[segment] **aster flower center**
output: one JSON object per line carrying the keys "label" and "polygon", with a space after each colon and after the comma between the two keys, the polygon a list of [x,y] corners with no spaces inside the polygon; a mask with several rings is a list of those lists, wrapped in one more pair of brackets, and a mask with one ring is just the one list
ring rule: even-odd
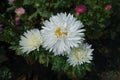
{"label": "aster flower center", "polygon": [[33,45],[35,46],[33,47],[37,47],[35,48],[39,47],[40,44],[36,37],[32,37],[34,38],[31,38],[32,42],[29,42]]}
{"label": "aster flower center", "polygon": [[58,27],[55,31],[55,35],[58,37],[63,37],[67,36],[67,29],[64,27]]}
{"label": "aster flower center", "polygon": [[76,49],[75,52],[75,54],[74,55],[77,60],[78,60],[82,59],[86,56],[83,51],[80,51],[80,49]]}

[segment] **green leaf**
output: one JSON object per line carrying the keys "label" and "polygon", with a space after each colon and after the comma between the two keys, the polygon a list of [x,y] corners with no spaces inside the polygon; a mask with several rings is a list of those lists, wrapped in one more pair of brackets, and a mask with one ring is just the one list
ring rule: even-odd
{"label": "green leaf", "polygon": [[8,12],[15,9],[15,7],[13,6],[8,8],[7,7],[7,12]]}
{"label": "green leaf", "polygon": [[33,3],[33,0],[24,0],[23,5],[29,5]]}
{"label": "green leaf", "polygon": [[28,20],[33,20],[31,19],[36,18],[38,13],[36,12],[33,13],[33,14],[29,16]]}

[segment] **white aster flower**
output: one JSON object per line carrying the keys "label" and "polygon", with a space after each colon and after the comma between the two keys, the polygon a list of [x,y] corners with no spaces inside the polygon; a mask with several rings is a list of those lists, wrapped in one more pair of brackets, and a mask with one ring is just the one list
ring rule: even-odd
{"label": "white aster flower", "polygon": [[44,40],[43,45],[43,47],[50,51],[53,51],[54,53],[54,55],[64,55],[65,53],[69,53],[71,50],[71,48],[76,47],[80,46],[79,45],[83,40],[84,35],[83,31],[85,31],[85,30],[81,28],[83,28],[83,24],[81,23],[82,22],[73,17],[73,15],[69,14],[68,15],[65,13],[58,13],[57,15],[50,17],[49,22],[47,19],[44,23],[44,25],[42,31],[42,35]]}
{"label": "white aster flower", "polygon": [[27,52],[28,53],[36,49],[39,50],[39,48],[43,41],[42,38],[40,31],[37,29],[34,29],[30,30],[26,32],[23,32],[25,33],[21,36],[21,40],[19,42],[20,47],[21,45],[22,52]]}
{"label": "white aster flower", "polygon": [[68,60],[67,58],[68,63],[71,63],[69,64],[73,66],[73,67],[77,65],[80,65],[84,63],[90,63],[92,59],[92,53],[93,49],[91,49],[91,45],[89,45],[86,43],[87,44],[82,44],[77,48],[73,48],[75,49],[71,50],[70,54],[68,54]]}

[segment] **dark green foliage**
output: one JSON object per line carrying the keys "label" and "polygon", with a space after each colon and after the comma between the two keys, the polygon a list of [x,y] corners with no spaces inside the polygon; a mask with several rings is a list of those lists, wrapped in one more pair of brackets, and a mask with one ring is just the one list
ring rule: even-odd
{"label": "dark green foliage", "polygon": [[11,77],[11,73],[9,69],[4,67],[0,68],[0,79],[3,80],[10,80],[12,76]]}

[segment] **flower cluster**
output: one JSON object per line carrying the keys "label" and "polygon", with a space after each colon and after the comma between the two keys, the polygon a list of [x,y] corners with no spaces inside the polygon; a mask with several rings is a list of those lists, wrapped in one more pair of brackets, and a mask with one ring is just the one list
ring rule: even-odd
{"label": "flower cluster", "polygon": [[15,11],[16,15],[15,20],[15,25],[18,26],[19,26],[21,18],[20,17],[25,14],[25,9],[22,7],[18,8],[16,8]]}
{"label": "flower cluster", "polygon": [[[42,68],[42,66],[49,67],[47,68],[58,72],[59,72],[63,71],[69,78],[78,80],[84,76],[86,72],[86,71],[90,71],[96,66],[92,66],[93,54],[93,46],[86,41],[88,41],[93,44],[95,48],[99,48],[98,42],[102,47],[102,41],[98,41],[101,40],[107,39],[109,38],[113,40],[116,40],[117,35],[119,28],[117,24],[116,24],[119,17],[116,15],[120,14],[116,11],[120,9],[118,9],[118,5],[114,2],[110,0],[100,1],[102,0],[78,0],[76,3],[75,0],[21,0],[4,0],[1,2],[0,13],[0,45],[3,44],[0,48],[0,52],[5,53],[9,53],[9,51],[13,51],[11,52],[16,54],[14,55],[10,55],[10,57],[15,57],[15,60],[20,60],[24,59],[25,64],[21,64],[23,65],[27,64],[31,67],[30,70],[36,66],[36,64]],[[95,53],[98,52],[102,52],[103,48],[99,49],[95,49],[101,51],[95,51]],[[67,13],[62,13],[54,14],[58,12],[65,12]],[[114,21],[114,25],[110,25],[112,21]],[[19,55],[23,57],[19,59],[19,56],[15,56],[15,55]],[[112,29],[114,26],[115,26],[115,28],[113,32]],[[39,78],[39,75],[35,76]],[[113,19],[115,20],[110,20]],[[108,27],[111,26],[113,27]],[[109,34],[111,35],[106,35]],[[35,66],[30,66],[33,65]],[[22,66],[21,69],[22,71]]]}
{"label": "flower cluster", "polygon": [[68,63],[73,66],[80,65],[84,63],[90,63],[90,60],[92,60],[92,53],[93,49],[91,49],[91,45],[85,44],[84,43],[84,30],[85,32],[84,26],[81,21],[78,20],[70,14],[67,15],[66,13],[58,13],[58,14],[51,17],[49,18],[51,19],[47,20],[43,23],[44,25],[43,27],[42,25],[42,30],[37,29],[33,29],[24,33],[22,37],[21,35],[21,40],[19,42],[19,46],[20,44],[23,53],[29,53],[34,50],[37,49],[38,51],[40,46],[41,46],[47,50],[50,50],[48,51],[53,52],[54,56],[58,55],[67,56],[68,58]]}

